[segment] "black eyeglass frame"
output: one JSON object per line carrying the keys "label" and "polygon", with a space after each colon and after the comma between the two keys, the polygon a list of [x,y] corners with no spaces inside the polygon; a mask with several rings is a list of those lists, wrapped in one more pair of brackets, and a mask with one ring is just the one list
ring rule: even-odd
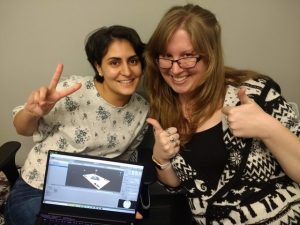
{"label": "black eyeglass frame", "polygon": [[[185,69],[189,69],[194,68],[197,64],[197,63],[204,57],[200,55],[200,56],[183,57],[176,60],[172,59],[165,58],[161,57],[158,57],[156,61],[158,66],[160,67],[158,68],[165,69],[170,69],[172,68],[174,63],[176,62],[180,68]],[[184,59],[188,59],[189,58],[195,58],[196,60],[194,65],[190,67],[181,67],[181,65],[180,60]],[[161,59],[166,60],[171,62],[171,66],[166,68],[165,67],[161,67],[159,61]]]}

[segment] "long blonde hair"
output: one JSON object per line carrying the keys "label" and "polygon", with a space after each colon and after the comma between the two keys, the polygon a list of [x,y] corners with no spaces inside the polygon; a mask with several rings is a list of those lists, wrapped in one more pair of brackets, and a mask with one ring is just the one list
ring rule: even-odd
{"label": "long blonde hair", "polygon": [[[181,143],[184,144],[189,141],[192,135],[200,124],[204,122],[218,109],[222,106],[221,103],[224,98],[226,89],[226,83],[238,83],[245,78],[236,79],[230,74],[238,74],[233,68],[225,68],[223,60],[223,54],[221,42],[221,28],[214,14],[211,12],[197,5],[188,4],[184,6],[175,6],[168,10],[162,18],[150,39],[146,47],[145,56],[146,63],[145,76],[145,89],[150,101],[151,116],[159,121],[164,129],[173,126],[177,127],[179,131]],[[184,116],[181,104],[179,101],[178,94],[173,91],[164,80],[161,74],[156,61],[159,55],[164,55],[169,41],[178,29],[183,29],[190,35],[191,41],[195,51],[203,57],[207,65],[207,70],[204,76],[204,81],[196,89],[193,94],[192,114],[189,122]],[[225,81],[225,70],[228,73],[230,78],[228,82]]]}

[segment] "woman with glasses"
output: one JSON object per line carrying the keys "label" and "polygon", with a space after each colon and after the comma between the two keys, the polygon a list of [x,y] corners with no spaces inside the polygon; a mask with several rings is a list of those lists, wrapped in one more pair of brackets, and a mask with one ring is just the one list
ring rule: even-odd
{"label": "woman with glasses", "polygon": [[213,13],[196,5],[174,6],[164,15],[150,39],[146,49],[146,84],[150,100],[150,118],[146,121],[153,126],[155,140],[152,159],[157,168],[158,179],[171,191],[184,191],[188,198],[192,214],[197,224],[300,224],[300,143],[300,124],[292,108],[281,95],[279,86],[270,78],[252,71],[238,70],[224,66],[221,42],[221,28]]}

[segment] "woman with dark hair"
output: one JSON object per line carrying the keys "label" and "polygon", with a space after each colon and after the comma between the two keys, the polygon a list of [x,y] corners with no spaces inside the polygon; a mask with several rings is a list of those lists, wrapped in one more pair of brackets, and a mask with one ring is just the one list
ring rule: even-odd
{"label": "woman with dark hair", "polygon": [[143,55],[144,45],[135,30],[122,26],[113,26],[109,27],[103,27],[93,32],[87,39],[85,48],[88,59],[95,71],[95,76],[72,76],[59,82],[63,67],[60,63],[57,68],[49,85],[40,88],[32,92],[25,105],[14,108],[14,126],[19,134],[27,136],[33,136],[34,145],[29,153],[21,171],[21,175],[12,189],[6,205],[6,225],[14,224],[33,225],[40,207],[47,153],[49,149],[133,161],[137,161],[137,147],[141,141],[147,128],[146,119],[149,107],[147,101],[140,95],[135,92],[141,79],[144,63]]}
{"label": "woman with dark hair", "polygon": [[300,224],[300,124],[292,108],[281,95],[279,86],[270,78],[252,71],[238,70],[224,66],[221,39],[221,28],[214,14],[198,5],[173,6],[162,18],[150,39],[146,48],[145,55],[146,64],[145,79],[150,101],[150,117],[147,121],[153,126],[155,141],[152,159],[157,168],[158,179],[171,191],[181,190],[186,192],[194,219],[197,224]]}

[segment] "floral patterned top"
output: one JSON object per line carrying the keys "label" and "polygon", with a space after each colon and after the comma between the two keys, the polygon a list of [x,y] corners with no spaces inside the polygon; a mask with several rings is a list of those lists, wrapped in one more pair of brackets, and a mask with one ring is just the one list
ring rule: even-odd
{"label": "floral patterned top", "polygon": [[[124,159],[132,161],[136,161],[137,152],[137,147],[142,140],[147,128],[146,120],[149,109],[148,103],[141,95],[134,93],[128,103],[122,107],[117,107],[110,104],[101,97],[95,87],[93,77],[89,76],[73,76],[61,82],[57,86],[57,90],[63,89],[77,83],[81,83],[82,87],[79,90],[57,102],[54,108],[47,115],[40,119],[38,129],[33,136],[34,146],[30,151],[24,164],[21,170],[21,176],[31,186],[39,189],[43,189],[44,176],[48,150],[54,150],[86,154],[104,157]],[[13,111],[14,115],[25,106],[18,106]]]}
{"label": "floral patterned top", "polygon": [[[221,135],[228,155],[224,168],[221,172],[216,186],[209,186],[205,179],[201,179],[196,168],[190,163],[184,154],[178,154],[172,161],[172,165],[181,181],[181,186],[177,189],[166,187],[170,192],[184,191],[188,198],[190,207],[194,218],[197,224],[212,224],[216,225],[231,224],[258,224],[262,225],[279,224],[300,224],[300,185],[291,180],[285,173],[272,154],[260,140],[249,138],[239,138],[234,136],[228,128],[228,122],[223,115],[222,122],[222,131]],[[242,85],[247,89],[246,93],[250,97],[266,112],[278,120],[294,134],[300,137],[300,122],[292,108],[281,95],[279,86],[272,80],[259,79],[259,80],[249,80]],[[228,86],[225,98],[224,106],[236,106],[240,104],[237,94],[238,87]],[[201,151],[201,144],[198,143],[198,149],[195,150]],[[206,159],[198,159],[204,161]]]}

